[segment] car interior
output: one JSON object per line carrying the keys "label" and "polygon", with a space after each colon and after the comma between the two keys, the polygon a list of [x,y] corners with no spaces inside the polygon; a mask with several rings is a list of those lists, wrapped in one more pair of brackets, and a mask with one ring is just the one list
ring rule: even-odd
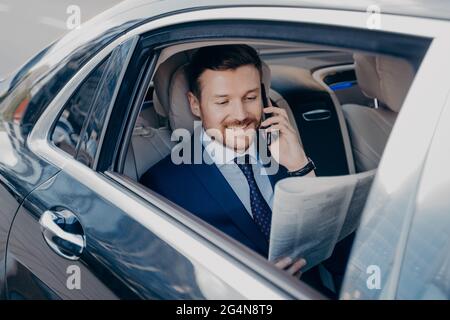
{"label": "car interior", "polygon": [[[122,173],[137,182],[147,170],[168,155],[177,142],[171,140],[172,130],[183,128],[193,132],[193,122],[197,118],[191,113],[186,95],[188,91],[186,67],[193,53],[200,47],[219,44],[244,43],[253,46],[263,59],[263,81],[270,90],[269,96],[273,104],[286,110],[306,153],[316,163],[316,176],[337,176],[369,171],[377,168],[390,133],[414,77],[415,69],[407,62],[399,58],[353,51],[345,49],[304,44],[243,39],[226,41],[216,40],[174,44],[161,49],[154,75],[137,119],[126,157]],[[336,246],[334,255],[341,255],[344,266],[354,237],[342,241],[347,243],[343,249]],[[341,275],[331,273],[338,289]],[[333,295],[323,288],[322,293]]]}

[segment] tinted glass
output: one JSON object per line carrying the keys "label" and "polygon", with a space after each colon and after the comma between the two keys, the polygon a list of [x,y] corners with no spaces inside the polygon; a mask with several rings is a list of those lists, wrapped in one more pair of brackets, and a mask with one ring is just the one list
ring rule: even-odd
{"label": "tinted glass", "polygon": [[107,121],[108,115],[114,103],[117,92],[126,67],[134,40],[130,39],[115,49],[112,53],[104,72],[99,86],[95,93],[95,97],[93,103],[93,108],[85,129],[82,133],[82,139],[80,142],[80,146],[77,157],[78,160],[89,166],[94,164],[103,129]]}
{"label": "tinted glass", "polygon": [[95,68],[88,76],[79,88],[75,92],[67,102],[53,130],[52,137],[53,143],[59,148],[73,156],[75,156],[80,139],[80,134],[87,118],[98,88],[101,79],[107,63],[107,58]]}

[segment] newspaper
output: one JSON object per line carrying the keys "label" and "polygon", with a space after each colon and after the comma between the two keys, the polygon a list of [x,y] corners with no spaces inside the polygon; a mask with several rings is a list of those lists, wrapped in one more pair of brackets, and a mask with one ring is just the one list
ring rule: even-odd
{"label": "newspaper", "polygon": [[364,173],[333,177],[303,177],[289,178],[281,181],[276,185],[274,199],[269,251],[269,260],[273,261],[279,258],[287,256],[294,258],[302,257],[308,262],[303,271],[307,270],[330,257],[337,242],[344,238],[354,231],[359,224],[361,213],[364,207],[376,170],[372,170]]}

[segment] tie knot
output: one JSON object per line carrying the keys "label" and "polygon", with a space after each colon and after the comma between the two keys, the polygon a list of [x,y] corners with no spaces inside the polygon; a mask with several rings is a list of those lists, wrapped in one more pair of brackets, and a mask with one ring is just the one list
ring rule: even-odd
{"label": "tie knot", "polygon": [[239,157],[234,158],[234,162],[239,165],[250,165],[251,163],[251,159],[249,155],[247,153],[246,155]]}

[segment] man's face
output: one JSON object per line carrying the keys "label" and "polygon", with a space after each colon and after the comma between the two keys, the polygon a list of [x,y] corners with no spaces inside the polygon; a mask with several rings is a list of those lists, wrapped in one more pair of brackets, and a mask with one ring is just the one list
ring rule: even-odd
{"label": "man's face", "polygon": [[194,114],[202,119],[203,126],[209,135],[230,148],[238,152],[244,152],[252,142],[255,136],[255,133],[260,124],[262,115],[262,108],[260,92],[261,79],[258,69],[252,65],[245,65],[233,70],[216,71],[208,69],[200,75],[201,95],[200,102],[190,91],[188,95],[191,109]]}

